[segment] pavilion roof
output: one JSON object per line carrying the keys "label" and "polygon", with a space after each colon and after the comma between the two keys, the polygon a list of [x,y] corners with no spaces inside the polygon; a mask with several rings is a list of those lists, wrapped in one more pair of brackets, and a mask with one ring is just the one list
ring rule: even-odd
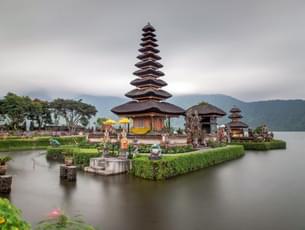
{"label": "pavilion roof", "polygon": [[226,114],[223,110],[215,106],[208,103],[200,103],[202,104],[195,105],[187,109],[186,113],[187,115],[190,114],[190,115],[195,113],[196,110],[198,113],[198,115],[212,115],[221,116],[225,116]]}

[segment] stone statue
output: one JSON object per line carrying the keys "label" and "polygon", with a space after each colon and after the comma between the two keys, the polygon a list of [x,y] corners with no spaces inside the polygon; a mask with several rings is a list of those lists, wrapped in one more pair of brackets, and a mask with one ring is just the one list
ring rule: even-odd
{"label": "stone statue", "polygon": [[194,147],[198,147],[202,138],[202,136],[200,124],[200,118],[196,109],[193,114],[189,116],[187,116],[186,120],[185,129],[186,127],[188,142],[191,143]]}
{"label": "stone statue", "polygon": [[125,137],[123,137],[120,141],[120,157],[126,158],[127,156],[129,144],[128,139]]}

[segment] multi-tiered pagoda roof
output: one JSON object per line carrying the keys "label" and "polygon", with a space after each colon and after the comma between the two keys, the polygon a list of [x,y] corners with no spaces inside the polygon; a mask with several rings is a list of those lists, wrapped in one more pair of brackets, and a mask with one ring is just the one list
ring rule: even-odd
{"label": "multi-tiered pagoda roof", "polygon": [[248,128],[248,125],[240,120],[244,117],[241,114],[241,110],[239,108],[235,107],[233,107],[230,111],[231,115],[230,113],[229,117],[231,120],[232,121],[227,124],[231,129],[238,128]]}
{"label": "multi-tiered pagoda roof", "polygon": [[167,85],[167,83],[159,78],[165,75],[161,70],[158,70],[164,66],[158,62],[162,58],[157,54],[160,52],[157,48],[158,46],[154,27],[148,23],[142,30],[142,41],[140,44],[141,48],[137,51],[141,52],[137,57],[140,61],[134,65],[138,68],[133,74],[138,77],[129,83],[137,88],[135,88],[124,95],[132,99],[131,101],[111,109],[115,114],[120,115],[138,114],[150,112],[159,113],[169,115],[183,115],[185,111],[181,108],[172,104],[163,101],[173,96],[171,94],[161,88]]}

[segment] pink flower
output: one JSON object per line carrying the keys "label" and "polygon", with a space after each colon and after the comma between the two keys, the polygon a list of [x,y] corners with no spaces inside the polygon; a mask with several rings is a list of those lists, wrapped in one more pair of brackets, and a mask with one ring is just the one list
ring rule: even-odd
{"label": "pink flower", "polygon": [[57,218],[62,215],[61,210],[59,209],[54,209],[53,211],[48,214],[49,219],[50,218],[55,218],[53,219]]}

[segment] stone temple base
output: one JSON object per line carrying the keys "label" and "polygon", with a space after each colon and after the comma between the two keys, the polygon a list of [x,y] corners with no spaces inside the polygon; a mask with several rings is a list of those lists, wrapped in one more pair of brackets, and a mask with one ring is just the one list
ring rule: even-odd
{"label": "stone temple base", "polygon": [[7,193],[7,194],[11,192],[12,178],[12,176],[10,175],[1,175],[0,178],[0,193]]}
{"label": "stone temple base", "polygon": [[70,181],[76,181],[77,177],[77,168],[76,166],[72,166],[60,165],[60,178],[63,179]]}
{"label": "stone temple base", "polygon": [[108,176],[109,175],[115,175],[119,174],[126,173],[129,171],[130,167],[130,162],[128,159],[110,158],[91,158],[90,161],[90,166],[83,169],[87,172],[94,173],[100,175]]}

